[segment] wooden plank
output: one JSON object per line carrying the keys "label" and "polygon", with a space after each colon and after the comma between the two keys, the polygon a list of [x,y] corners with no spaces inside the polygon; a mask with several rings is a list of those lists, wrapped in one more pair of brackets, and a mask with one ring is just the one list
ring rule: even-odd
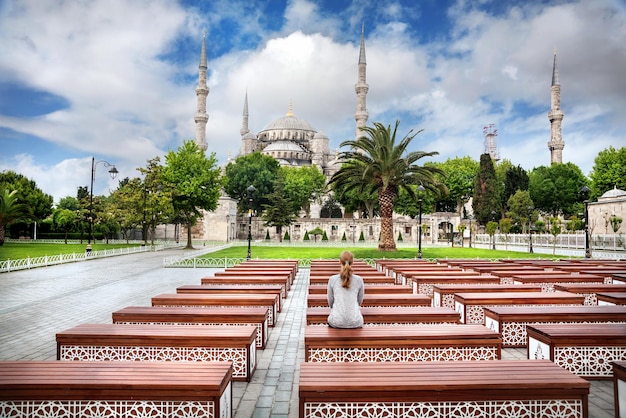
{"label": "wooden plank", "polygon": [[70,362],[48,361],[2,361],[0,365],[0,399],[6,401],[27,400],[31,401],[44,400],[194,400],[219,399],[230,383],[233,371],[231,362],[182,363],[166,362]]}
{"label": "wooden plank", "polygon": [[[448,308],[418,307],[371,307],[363,306],[360,309],[364,319],[364,325],[379,324],[390,324],[447,323],[452,324],[460,322],[460,314],[452,309]],[[327,319],[330,313],[330,308],[326,307],[309,307],[307,310],[307,325],[320,324],[327,324]]]}

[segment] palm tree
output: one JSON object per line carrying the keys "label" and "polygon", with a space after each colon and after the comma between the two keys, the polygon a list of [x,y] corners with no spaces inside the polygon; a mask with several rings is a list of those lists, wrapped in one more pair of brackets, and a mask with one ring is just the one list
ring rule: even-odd
{"label": "palm tree", "polygon": [[435,167],[417,165],[416,162],[422,158],[437,155],[437,152],[428,152],[419,151],[407,152],[407,148],[413,139],[420,131],[413,133],[412,129],[397,145],[396,138],[399,121],[396,121],[393,132],[390,125],[386,126],[380,123],[375,122],[373,127],[365,127],[361,128],[367,135],[354,140],[344,141],[341,146],[349,146],[351,151],[341,152],[340,157],[344,162],[341,168],[332,177],[329,183],[340,185],[344,187],[354,187],[361,192],[366,191],[369,185],[374,185],[377,191],[381,220],[381,232],[378,249],[382,251],[396,250],[393,232],[393,214],[395,200],[399,193],[400,189],[404,189],[412,199],[417,200],[415,190],[413,186],[421,184],[425,188],[434,192],[446,192],[446,187],[436,181],[435,174],[446,175],[443,171]]}
{"label": "palm tree", "polygon": [[23,204],[19,203],[16,196],[17,190],[10,192],[5,189],[0,189],[0,247],[5,243],[6,226],[28,214],[27,207]]}

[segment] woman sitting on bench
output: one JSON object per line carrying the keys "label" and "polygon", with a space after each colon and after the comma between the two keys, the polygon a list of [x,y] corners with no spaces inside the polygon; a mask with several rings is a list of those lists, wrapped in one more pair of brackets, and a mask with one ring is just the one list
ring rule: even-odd
{"label": "woman sitting on bench", "polygon": [[331,309],[327,322],[330,327],[337,328],[359,328],[363,326],[363,317],[360,310],[360,306],[363,300],[364,294],[364,283],[362,277],[353,274],[352,265],[354,258],[352,253],[348,251],[344,251],[340,256],[341,269],[339,274],[334,275],[329,278],[327,292],[328,300],[328,304]]}

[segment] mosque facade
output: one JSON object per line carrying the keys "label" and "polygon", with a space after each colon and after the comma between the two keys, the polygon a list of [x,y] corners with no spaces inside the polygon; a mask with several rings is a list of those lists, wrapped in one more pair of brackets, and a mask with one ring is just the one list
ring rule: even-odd
{"label": "mosque facade", "polygon": [[[291,102],[285,115],[271,122],[262,130],[255,134],[248,127],[249,114],[247,92],[244,101],[242,118],[240,157],[259,151],[276,159],[280,165],[293,167],[316,166],[329,178],[340,168],[341,163],[337,158],[338,153],[330,150],[328,137],[295,114]],[[250,222],[253,239],[264,239],[268,234],[272,240],[281,240],[272,227],[268,228],[259,217],[249,218],[237,213],[237,205],[235,200],[223,194],[219,200],[217,209],[213,212],[207,212],[192,230],[192,236],[194,240],[217,241],[246,240]],[[318,227],[325,231],[329,241],[357,241],[361,238],[367,241],[377,241],[380,233],[380,223],[378,219],[361,219],[348,214],[349,218],[319,218],[319,206],[311,205],[311,218],[298,218],[291,226],[282,229],[288,231],[292,241],[302,241],[306,232]],[[548,144],[552,163],[561,163],[564,144],[561,132],[561,122],[564,115],[560,107],[560,84],[555,50],[554,55],[551,89],[551,109],[548,115],[551,127],[551,138]],[[207,150],[206,125],[209,119],[206,109],[207,98],[209,91],[206,81],[207,63],[205,34],[202,44],[198,82],[196,89],[197,107],[194,119],[196,126],[196,142],[200,149]],[[366,79],[366,61],[364,32],[362,28],[357,68],[355,125],[355,139],[362,135],[361,128],[366,126],[368,118],[366,98],[369,88]],[[457,231],[460,223],[467,223],[456,213],[443,212],[423,215],[424,234],[422,239],[424,243],[450,239],[450,230]],[[418,227],[414,218],[396,215],[394,219],[394,233],[398,240],[416,240]]]}

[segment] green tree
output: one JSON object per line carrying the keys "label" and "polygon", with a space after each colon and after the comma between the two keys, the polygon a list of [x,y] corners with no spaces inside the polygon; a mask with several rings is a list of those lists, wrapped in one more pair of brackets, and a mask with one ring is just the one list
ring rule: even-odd
{"label": "green tree", "polygon": [[353,183],[330,183],[331,189],[334,193],[335,198],[344,208],[346,213],[358,213],[362,218],[372,219],[378,214],[377,193],[377,189],[375,185],[369,185],[361,189],[361,185],[355,178]]}
{"label": "green tree", "polygon": [[341,241],[347,241],[347,239],[345,231],[344,231],[342,236]]}
{"label": "green tree", "polygon": [[511,218],[512,222],[522,224],[522,232],[525,233],[525,229],[529,222],[534,211],[534,204],[530,196],[530,193],[526,190],[518,190],[508,199],[507,206],[509,209],[506,214],[507,217]]}
{"label": "green tree", "polygon": [[328,237],[326,231],[324,231],[322,235],[322,241],[328,241]]}
{"label": "green tree", "polygon": [[163,180],[171,187],[174,212],[183,219],[187,229],[187,249],[193,248],[191,230],[201,215],[203,210],[212,211],[216,209],[221,190],[220,175],[220,170],[216,165],[217,161],[214,152],[207,158],[204,151],[200,150],[193,140],[187,140],[175,151],[169,151],[165,158],[166,164],[163,170]]}
{"label": "green tree", "polygon": [[76,227],[76,221],[77,215],[76,211],[68,209],[59,208],[54,211],[52,216],[53,220],[53,229],[64,232],[64,241],[67,245],[68,233]]}
{"label": "green tree", "polygon": [[303,241],[309,241],[310,239],[308,231],[305,231],[304,238],[303,236]]}
{"label": "green tree", "polygon": [[506,170],[502,197],[503,208],[508,209],[508,200],[518,191],[527,191],[529,186],[529,177],[527,172],[519,165],[514,167],[512,166]]}
{"label": "green tree", "polygon": [[359,242],[361,242],[365,241],[364,233],[365,232],[361,231],[359,237]]}
{"label": "green tree", "polygon": [[138,228],[142,226],[143,220],[143,181],[136,177],[131,179],[127,178],[121,181],[119,187],[111,194],[111,205],[110,210],[117,221],[123,238],[128,242],[133,232]]}
{"label": "green tree", "polygon": [[490,237],[490,239],[493,244],[493,249],[495,249],[495,243],[494,236],[496,231],[498,227],[498,222],[492,221],[487,222],[487,223],[485,228],[486,232]]}
{"label": "green tree", "polygon": [[0,187],[0,247],[5,243],[6,227],[19,219],[23,219],[28,216],[28,207],[24,204],[19,202],[17,198],[17,190],[10,191],[4,188]]}
{"label": "green tree", "polygon": [[443,171],[446,175],[436,175],[437,180],[446,186],[449,192],[447,195],[439,197],[436,202],[436,211],[455,212],[462,216],[462,209],[463,205],[472,195],[474,187],[474,183],[479,171],[479,163],[468,156],[464,157],[449,158],[444,163],[428,163],[425,165],[433,165]]}
{"label": "green tree", "polygon": [[349,151],[342,152],[340,157],[345,163],[331,178],[330,183],[347,184],[354,184],[361,191],[366,191],[372,184],[376,186],[381,219],[381,235],[378,246],[379,251],[397,250],[393,233],[393,218],[394,204],[400,189],[404,189],[415,199],[415,192],[409,185],[421,184],[427,189],[435,191],[446,190],[443,185],[439,186],[435,178],[435,174],[443,172],[435,167],[427,167],[416,164],[421,158],[437,155],[436,151],[428,153],[421,151],[406,152],[408,147],[417,134],[411,131],[397,144],[396,138],[399,121],[396,121],[394,128],[375,122],[373,127],[366,127],[362,128],[367,135],[354,140],[345,141],[340,145],[349,147]]}
{"label": "green tree", "polygon": [[297,215],[294,213],[295,207],[292,202],[287,199],[284,192],[284,181],[282,175],[279,175],[276,180],[273,190],[268,196],[268,200],[270,203],[264,205],[264,210],[261,216],[267,226],[276,227],[276,230],[279,236],[279,239],[282,243],[282,228],[285,226],[291,225]]}
{"label": "green tree", "polygon": [[321,228],[317,227],[316,228],[310,231],[308,231],[308,236],[313,235],[315,243],[317,240],[317,236],[319,235],[323,235],[324,233],[324,232]]}
{"label": "green tree", "polygon": [[403,239],[401,231],[399,231],[397,239],[398,243],[399,242],[403,241]]}
{"label": "green tree", "polygon": [[537,167],[532,170],[530,174],[529,189],[530,195],[537,209],[554,216],[561,214],[566,217],[582,212],[583,207],[579,197],[579,192],[582,187],[587,184],[587,180],[578,166],[570,162],[561,164],[553,164],[547,167],[543,166]]}
{"label": "green tree", "polygon": [[617,149],[611,146],[599,152],[594,161],[594,165],[590,174],[591,184],[591,199],[595,200],[607,191],[616,188],[626,191],[626,147],[622,147]]}
{"label": "green tree", "polygon": [[[490,154],[486,153],[481,155],[479,172],[474,184],[473,202],[472,205],[475,218],[480,224],[485,225],[490,221],[494,221],[500,219],[501,207],[500,195],[498,183],[496,177],[494,166]],[[495,220],[492,212],[496,212]]]}
{"label": "green tree", "polygon": [[335,197],[331,195],[326,199],[321,208],[320,213],[320,218],[342,218],[343,214],[341,208],[338,203],[334,198]]}
{"label": "green tree", "polygon": [[293,206],[292,212],[297,215],[301,210],[305,211],[306,217],[310,217],[310,208],[311,202],[319,201],[325,189],[326,183],[326,178],[322,172],[315,166],[304,166],[299,168],[291,167],[281,167],[280,172],[284,179],[284,194]]}
{"label": "green tree", "polygon": [[561,219],[556,217],[552,217],[550,220],[550,234],[553,235],[553,255],[555,255],[556,248],[557,238],[562,232],[562,224]]}
{"label": "green tree", "polygon": [[146,230],[143,238],[146,242],[149,234],[151,238],[151,245],[154,245],[154,239],[157,226],[162,224],[173,223],[174,213],[172,198],[172,189],[163,176],[163,167],[160,163],[160,158],[156,157],[147,161],[146,167],[137,168],[143,176],[142,187],[142,194],[143,202],[141,210],[143,216],[142,223],[146,222],[143,226]]}
{"label": "green tree", "polygon": [[11,223],[22,229],[26,229],[27,225],[33,221],[40,222],[52,214],[53,210],[53,197],[43,192],[37,185],[35,181],[29,179],[23,175],[9,170],[0,172],[0,189],[12,191],[16,190],[15,197],[18,203],[23,204],[29,209],[27,211],[23,211],[20,218],[13,221]]}
{"label": "green tree", "polygon": [[466,225],[461,223],[460,225],[459,223],[457,230],[458,228],[461,244],[461,246],[464,247],[464,232],[467,227]]}
{"label": "green tree", "polygon": [[508,234],[510,233],[512,226],[512,222],[510,218],[501,218],[499,222],[499,226],[500,230],[505,236],[505,250],[508,250],[508,238],[509,240]]}
{"label": "green tree", "polygon": [[[274,184],[279,172],[279,164],[275,159],[270,156],[264,155],[259,152],[254,153],[239,157],[233,162],[228,163],[225,169],[224,182],[224,189],[227,194],[238,202],[238,209],[240,213],[245,213],[251,204],[254,211],[260,213],[264,205],[270,203],[267,197],[273,190]],[[251,203],[247,190],[250,185],[254,186],[256,190],[255,195]]]}
{"label": "green tree", "polygon": [[611,225],[614,233],[617,233],[622,223],[623,219],[614,215],[612,215],[609,219]]}
{"label": "green tree", "polygon": [[80,208],[79,204],[78,199],[72,196],[67,196],[62,198],[61,198],[56,206],[57,209],[67,209],[75,212],[79,210]]}

